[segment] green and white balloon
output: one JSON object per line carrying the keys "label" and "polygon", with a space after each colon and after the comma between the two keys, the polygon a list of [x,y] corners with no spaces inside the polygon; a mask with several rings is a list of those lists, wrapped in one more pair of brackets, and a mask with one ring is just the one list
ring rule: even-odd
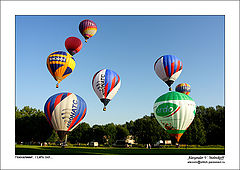
{"label": "green and white balloon", "polygon": [[196,105],[192,98],[182,93],[171,91],[161,96],[155,101],[153,109],[156,118],[159,123],[170,135],[175,137],[178,143],[184,132],[185,132],[192,122],[195,116],[196,110]]}

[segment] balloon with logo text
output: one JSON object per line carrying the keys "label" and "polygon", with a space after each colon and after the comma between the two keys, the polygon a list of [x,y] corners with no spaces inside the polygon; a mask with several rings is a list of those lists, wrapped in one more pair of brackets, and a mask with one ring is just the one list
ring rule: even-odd
{"label": "balloon with logo text", "polygon": [[191,86],[189,84],[185,83],[180,83],[182,84],[178,84],[175,89],[175,91],[186,94],[187,95],[189,95],[191,91]]}
{"label": "balloon with logo text", "polygon": [[106,107],[108,103],[109,103],[119,90],[121,82],[120,79],[119,75],[113,71],[109,69],[103,69],[99,71],[93,76],[92,82],[92,86],[96,94],[104,105],[103,111],[106,111]]}
{"label": "balloon with logo text", "polygon": [[79,25],[79,30],[82,35],[85,39],[85,41],[86,43],[88,39],[95,35],[97,31],[97,27],[96,23],[91,20],[87,19],[82,21],[81,21]]}
{"label": "balloon with logo text", "polygon": [[82,48],[82,44],[81,40],[76,37],[68,37],[65,41],[65,46],[67,50],[72,56],[79,52]]}
{"label": "balloon with logo text", "polygon": [[72,73],[75,67],[76,63],[75,64],[75,60],[69,53],[62,51],[55,51],[48,56],[47,61],[47,67],[50,73],[57,82],[56,88],[58,88],[60,82],[67,77]]}
{"label": "balloon with logo text", "polygon": [[73,93],[63,92],[65,93],[59,93],[52,96],[46,101],[44,108],[45,115],[51,127],[55,129],[61,141],[62,141],[66,134],[76,128],[80,122],[85,116],[87,111],[87,107],[85,101],[79,96]]}
{"label": "balloon with logo text", "polygon": [[169,87],[169,91],[172,91],[171,86],[177,78],[178,78],[182,71],[183,66],[182,62],[178,57],[171,55],[164,55],[157,59],[154,65],[154,68],[155,72],[159,78],[165,82]]}
{"label": "balloon with logo text", "polygon": [[177,143],[179,143],[179,141],[184,132],[185,132],[192,122],[195,116],[196,110],[196,105],[192,98],[185,94],[173,91],[171,91],[161,96],[155,101],[153,109],[155,117],[159,123],[171,136],[176,138]]}

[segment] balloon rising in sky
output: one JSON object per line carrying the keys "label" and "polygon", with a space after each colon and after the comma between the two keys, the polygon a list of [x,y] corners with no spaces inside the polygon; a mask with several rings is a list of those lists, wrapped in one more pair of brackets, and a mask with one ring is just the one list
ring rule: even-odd
{"label": "balloon rising in sky", "polygon": [[164,55],[157,59],[154,65],[154,68],[155,72],[159,78],[165,82],[169,87],[170,92],[171,90],[171,86],[177,78],[178,78],[182,71],[183,65],[181,61],[178,57],[171,55]]}
{"label": "balloon rising in sky", "polygon": [[61,51],[55,51],[48,56],[47,61],[47,67],[50,73],[57,82],[56,88],[58,88],[58,84],[64,79],[72,73],[75,67],[76,63],[75,64],[75,59],[69,54],[65,52]]}
{"label": "balloon rising in sky", "polygon": [[103,111],[106,111],[106,107],[107,105],[117,93],[120,87],[121,82],[120,79],[119,75],[113,71],[108,69],[104,69],[99,71],[93,76],[92,83],[93,88],[96,94],[104,105]]}
{"label": "balloon rising in sky", "polygon": [[72,56],[79,52],[82,48],[82,44],[81,40],[76,37],[68,37],[65,41],[65,46],[67,50]]}
{"label": "balloon rising in sky", "polygon": [[191,86],[189,84],[185,83],[180,83],[182,84],[178,84],[175,89],[175,91],[186,94],[187,95],[189,95],[191,91]]}
{"label": "balloon rising in sky", "polygon": [[87,40],[93,36],[94,36],[97,31],[97,27],[96,23],[91,20],[86,19],[86,20],[81,21],[79,25],[79,30],[82,35],[85,39],[85,42],[87,42]]}

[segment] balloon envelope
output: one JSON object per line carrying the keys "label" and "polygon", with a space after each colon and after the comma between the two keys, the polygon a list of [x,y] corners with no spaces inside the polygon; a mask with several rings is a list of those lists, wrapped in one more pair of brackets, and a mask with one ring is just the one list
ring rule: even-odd
{"label": "balloon envelope", "polygon": [[183,65],[181,61],[180,61],[178,57],[171,55],[164,55],[157,59],[154,65],[154,68],[155,72],[161,80],[162,80],[170,87],[177,78],[178,78],[182,71]]}
{"label": "balloon envelope", "polygon": [[55,80],[59,83],[64,79],[71,74],[74,69],[76,64],[75,63],[75,59],[69,54],[65,52],[61,51],[55,51],[48,56],[47,61],[47,67],[49,71]]}
{"label": "balloon envelope", "polygon": [[189,84],[185,83],[180,83],[182,84],[177,85],[175,89],[175,91],[186,94],[187,95],[189,95],[191,91],[191,86]]}
{"label": "balloon envelope", "polygon": [[119,89],[121,83],[119,75],[113,71],[108,69],[104,69],[99,71],[93,76],[92,83],[93,88],[96,94],[104,105],[105,107],[109,102],[115,96]]}
{"label": "balloon envelope", "polygon": [[93,36],[94,36],[97,31],[97,27],[96,23],[95,23],[91,20],[86,19],[86,20],[81,21],[79,25],[79,30],[82,35],[85,39],[85,42],[87,42],[87,40]]}
{"label": "balloon envelope", "polygon": [[61,140],[62,140],[67,133],[68,132],[73,130],[80,122],[85,116],[86,115],[87,107],[85,101],[79,96],[75,94],[65,92],[67,93],[59,93],[52,96],[46,101],[44,108],[45,115],[49,123],[57,132]]}
{"label": "balloon envelope", "polygon": [[192,122],[195,116],[196,110],[196,105],[192,98],[182,93],[171,91],[161,96],[155,101],[153,109],[156,118],[159,123],[170,135],[175,137],[178,143],[184,132],[185,132]]}
{"label": "balloon envelope", "polygon": [[81,40],[76,37],[68,37],[65,41],[65,46],[67,50],[72,56],[77,53],[82,49],[82,44]]}

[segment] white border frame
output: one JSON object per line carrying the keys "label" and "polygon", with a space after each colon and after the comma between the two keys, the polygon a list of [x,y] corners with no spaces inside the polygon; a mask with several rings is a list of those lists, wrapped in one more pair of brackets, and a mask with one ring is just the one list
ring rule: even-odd
{"label": "white border frame", "polygon": [[[185,169],[232,169],[239,168],[239,136],[239,41],[239,1],[145,1],[58,1],[1,1],[1,163],[3,169],[81,169],[127,169]],[[52,156],[52,159],[16,159],[14,154],[15,152],[15,126],[14,128],[15,112],[15,51],[13,47],[15,47],[15,15],[225,15],[225,54],[225,95],[226,117],[226,131],[225,164],[187,164],[188,155],[176,156],[178,155],[151,155],[143,156],[139,155],[135,156],[112,156],[108,155],[98,156],[93,155],[89,156]]]}

